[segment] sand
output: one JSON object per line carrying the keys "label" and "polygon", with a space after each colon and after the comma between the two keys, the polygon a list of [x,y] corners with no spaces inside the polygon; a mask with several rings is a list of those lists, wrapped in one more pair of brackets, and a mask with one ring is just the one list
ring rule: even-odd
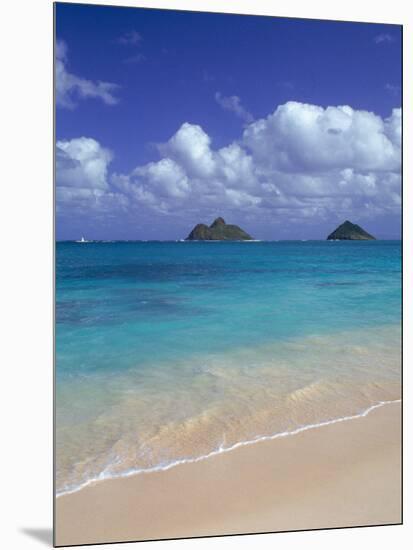
{"label": "sand", "polygon": [[193,463],[178,465],[168,470],[97,482],[74,493],[58,497],[56,501],[56,546],[75,544],[215,535],[401,523],[401,408],[398,402],[375,409],[366,416],[305,431],[295,435],[268,441],[262,441]]}

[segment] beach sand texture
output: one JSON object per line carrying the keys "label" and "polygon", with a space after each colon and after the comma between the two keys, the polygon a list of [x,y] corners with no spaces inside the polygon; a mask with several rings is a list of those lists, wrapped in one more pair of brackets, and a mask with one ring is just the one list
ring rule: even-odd
{"label": "beach sand texture", "polygon": [[294,435],[247,445],[197,462],[178,465],[167,470],[96,482],[76,492],[59,497],[56,501],[56,546],[77,544],[234,534],[401,523],[401,403],[391,403],[375,409],[366,416],[307,430]]}

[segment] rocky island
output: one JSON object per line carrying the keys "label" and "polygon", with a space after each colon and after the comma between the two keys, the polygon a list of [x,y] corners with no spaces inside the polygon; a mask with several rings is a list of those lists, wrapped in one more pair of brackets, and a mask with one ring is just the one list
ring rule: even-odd
{"label": "rocky island", "polygon": [[217,217],[210,226],[203,224],[197,224],[189,234],[185,240],[210,240],[214,241],[229,240],[253,240],[253,238],[237,225],[227,224],[222,217]]}
{"label": "rocky island", "polygon": [[351,222],[347,220],[334,230],[327,238],[327,240],[376,240],[375,237],[370,234],[358,225]]}

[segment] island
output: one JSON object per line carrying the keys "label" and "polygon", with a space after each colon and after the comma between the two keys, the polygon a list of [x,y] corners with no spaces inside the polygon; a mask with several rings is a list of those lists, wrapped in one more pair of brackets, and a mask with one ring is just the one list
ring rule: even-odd
{"label": "island", "polygon": [[210,226],[203,224],[198,224],[194,227],[185,240],[191,241],[195,240],[224,241],[230,240],[235,241],[255,240],[252,237],[237,225],[227,224],[222,217],[217,217]]}
{"label": "island", "polygon": [[347,220],[339,226],[329,235],[328,234],[327,240],[376,240],[376,238],[367,232],[362,228],[359,225],[351,223],[351,222]]}

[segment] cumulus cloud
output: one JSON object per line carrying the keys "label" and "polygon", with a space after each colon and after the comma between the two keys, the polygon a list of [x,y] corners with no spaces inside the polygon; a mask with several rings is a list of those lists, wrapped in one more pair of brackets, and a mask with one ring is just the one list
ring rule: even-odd
{"label": "cumulus cloud", "polygon": [[128,206],[128,199],[125,195],[114,192],[110,187],[108,181],[108,167],[113,157],[112,151],[103,147],[95,140],[91,138],[81,137],[70,140],[59,140],[56,145],[56,199],[58,212],[63,216],[68,217],[77,215],[106,214],[113,214],[115,210],[124,209]]}
{"label": "cumulus cloud", "polygon": [[329,107],[325,108],[319,106],[294,102],[289,102],[278,107],[271,115],[248,126],[243,133],[243,143],[254,152],[254,158],[267,167],[285,172],[313,172],[350,167],[359,170],[397,170],[400,165],[400,151],[386,131],[387,126],[392,125],[395,117],[400,124],[396,111],[387,121],[368,111],[357,111],[348,106]]}
{"label": "cumulus cloud", "polygon": [[58,180],[56,185],[71,187],[95,189],[108,189],[107,172],[108,166],[113,157],[112,152],[108,149],[104,148],[95,140],[91,138],[82,137],[69,140],[63,140],[57,141],[56,148],[56,159]]}
{"label": "cumulus cloud", "polygon": [[165,143],[158,146],[159,160],[138,166],[129,173],[107,173],[112,154],[95,141],[85,138],[58,143],[58,186],[64,188],[68,201],[74,189],[81,192],[77,199],[85,201],[88,192],[98,193],[100,204],[112,204],[143,215],[148,212],[198,221],[221,214],[238,221],[247,220],[271,224],[284,223],[319,223],[323,220],[354,218],[358,220],[400,213],[401,109],[394,109],[389,117],[383,118],[373,113],[354,109],[348,106],[323,107],[295,102],[289,102],[276,108],[273,113],[246,126],[238,140],[220,148],[214,148],[212,139],[201,126],[185,122]]}
{"label": "cumulus cloud", "polygon": [[159,146],[160,153],[165,156],[169,156],[178,161],[191,176],[200,177],[210,177],[214,168],[213,155],[210,146],[211,142],[210,138],[199,125],[184,123],[181,127],[170,139],[167,143]]}
{"label": "cumulus cloud", "polygon": [[56,100],[57,106],[72,109],[76,106],[79,100],[91,98],[99,99],[108,105],[114,105],[119,102],[114,93],[120,88],[117,84],[101,81],[92,81],[72,74],[68,69],[68,51],[66,43],[61,40],[57,40],[56,47],[55,72],[56,82]]}
{"label": "cumulus cloud", "polygon": [[398,157],[399,163],[400,165],[401,157],[401,140],[402,132],[401,134],[402,126],[402,112],[401,108],[397,108],[392,110],[392,115],[384,121],[385,125],[385,133],[388,138],[394,145],[396,149]]}
{"label": "cumulus cloud", "polygon": [[174,213],[178,208],[191,209],[198,208],[213,212],[219,207],[230,209],[254,207],[261,202],[261,197],[255,196],[257,180],[252,158],[241,145],[234,143],[215,151],[211,145],[211,139],[199,125],[184,123],[168,142],[159,146],[161,160],[138,167],[128,175],[113,174],[112,184],[133,198],[157,210],[167,213]]}
{"label": "cumulus cloud", "polygon": [[225,110],[232,112],[246,123],[253,122],[254,118],[250,112],[248,112],[242,104],[240,98],[237,96],[223,96],[220,92],[216,92],[214,97],[217,103]]}

